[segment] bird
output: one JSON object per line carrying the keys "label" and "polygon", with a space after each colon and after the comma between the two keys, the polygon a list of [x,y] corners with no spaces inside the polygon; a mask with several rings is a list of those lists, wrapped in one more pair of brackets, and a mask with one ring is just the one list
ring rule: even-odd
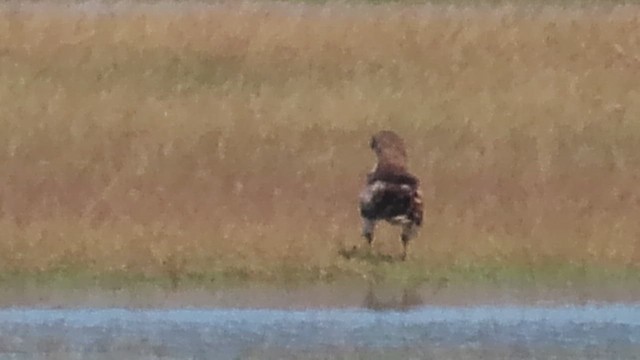
{"label": "bird", "polygon": [[374,167],[366,176],[365,185],[359,195],[359,208],[362,221],[362,234],[370,248],[374,238],[374,231],[377,222],[383,220],[393,225],[399,225],[403,228],[400,237],[403,248],[401,259],[406,260],[409,241],[417,235],[418,228],[422,226],[423,216],[423,206],[419,179],[407,170],[407,153],[403,139],[392,130],[383,130],[374,134],[371,138],[369,146],[376,155],[377,161]]}

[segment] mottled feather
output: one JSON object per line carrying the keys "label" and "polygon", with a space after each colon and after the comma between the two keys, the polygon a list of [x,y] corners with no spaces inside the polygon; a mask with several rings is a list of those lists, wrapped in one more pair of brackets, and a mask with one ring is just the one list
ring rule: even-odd
{"label": "mottled feather", "polygon": [[420,183],[417,177],[407,171],[407,154],[403,140],[394,132],[386,130],[379,132],[372,136],[370,146],[377,158],[376,166],[367,176],[365,188],[360,192],[360,214],[363,219],[363,234],[371,244],[376,220],[384,220],[390,223],[403,226],[402,241],[406,251],[406,245],[411,237],[415,235],[416,228],[422,224],[423,213],[421,193],[419,189]]}

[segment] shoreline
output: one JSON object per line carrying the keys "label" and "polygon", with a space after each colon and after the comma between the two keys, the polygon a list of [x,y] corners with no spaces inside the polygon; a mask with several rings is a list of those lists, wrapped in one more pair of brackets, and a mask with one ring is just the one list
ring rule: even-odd
{"label": "shoreline", "polygon": [[455,269],[433,271],[422,279],[394,276],[392,271],[374,267],[378,275],[357,276],[344,274],[331,280],[289,280],[282,278],[263,279],[216,277],[211,275],[185,276],[175,284],[168,277],[125,274],[91,274],[87,272],[46,272],[35,274],[3,274],[0,283],[0,308],[28,306],[50,308],[104,307],[153,308],[192,307],[197,308],[274,308],[291,309],[314,308],[365,308],[373,310],[406,310],[423,306],[516,305],[608,303],[631,303],[640,298],[640,270],[591,267],[579,270],[566,267],[557,269],[531,268],[527,274],[521,269],[504,265],[500,268],[483,267],[484,272],[493,276],[478,276],[483,268],[475,267],[475,271]]}

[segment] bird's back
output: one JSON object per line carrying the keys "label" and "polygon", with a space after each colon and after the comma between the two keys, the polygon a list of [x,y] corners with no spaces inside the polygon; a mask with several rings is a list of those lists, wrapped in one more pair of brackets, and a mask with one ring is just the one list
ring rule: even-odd
{"label": "bird's back", "polygon": [[370,145],[377,158],[377,163],[374,169],[367,176],[367,183],[360,195],[360,208],[361,216],[367,219],[376,220],[384,219],[394,223],[401,223],[412,222],[419,226],[422,221],[422,200],[419,188],[419,181],[417,177],[408,172],[406,164],[407,156],[403,140],[392,131],[387,130],[379,132],[372,136]]}

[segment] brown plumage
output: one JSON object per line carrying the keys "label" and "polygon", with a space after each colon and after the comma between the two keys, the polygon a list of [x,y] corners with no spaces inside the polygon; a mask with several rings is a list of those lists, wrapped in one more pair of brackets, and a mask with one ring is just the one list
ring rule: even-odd
{"label": "brown plumage", "polygon": [[421,194],[419,188],[419,179],[407,171],[407,155],[404,142],[394,131],[384,130],[373,135],[370,144],[371,149],[375,152],[377,159],[376,167],[367,175],[366,185],[360,195],[360,213],[363,220],[363,234],[370,246],[372,242],[375,225],[377,221],[384,220],[396,225],[403,225],[401,239],[403,246],[403,260],[406,256],[407,246],[411,238],[415,236],[417,229],[422,223],[423,212]]}

